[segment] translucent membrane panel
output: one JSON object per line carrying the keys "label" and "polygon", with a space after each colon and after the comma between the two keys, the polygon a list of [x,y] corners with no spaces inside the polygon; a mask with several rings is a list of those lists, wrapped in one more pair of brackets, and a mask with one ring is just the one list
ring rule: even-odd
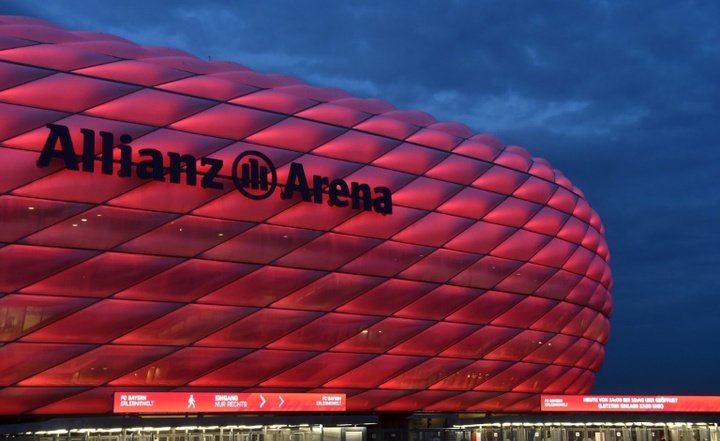
{"label": "translucent membrane panel", "polygon": [[3,194],[0,198],[0,219],[2,219],[2,229],[0,229],[0,242],[11,242],[40,230],[50,225],[68,218],[89,208],[89,204],[70,203],[12,196]]}
{"label": "translucent membrane panel", "polygon": [[501,194],[507,195],[511,194],[524,183],[528,176],[524,174],[495,164],[471,185],[474,187]]}
{"label": "translucent membrane panel", "polygon": [[57,297],[11,294],[0,298],[0,341],[12,341],[49,323],[92,303],[93,299],[87,299],[68,297]]}
{"label": "translucent membrane panel", "polygon": [[344,271],[377,275],[389,277],[393,276],[424,257],[428,254],[433,251],[434,248],[408,244],[392,241],[386,241],[342,267]]}
{"label": "translucent membrane panel", "polygon": [[218,245],[252,227],[252,223],[229,221],[186,215],[168,222],[156,229],[140,236],[120,246],[118,250],[131,252],[169,255],[173,256],[192,257]]}
{"label": "translucent membrane panel", "polygon": [[456,411],[469,408],[487,400],[496,397],[499,393],[485,392],[467,392],[455,395],[447,399],[426,406],[425,410],[439,412],[445,412]]}
{"label": "translucent membrane panel", "polygon": [[452,391],[420,391],[389,402],[378,407],[377,410],[382,411],[406,411],[412,409],[424,409],[433,404],[447,399],[458,394],[460,392]]}
{"label": "translucent membrane panel", "polygon": [[30,65],[65,71],[111,62],[116,60],[116,58],[64,45],[46,44],[38,44],[38,45],[6,50],[2,52],[3,59]]}
{"label": "translucent membrane panel", "polygon": [[[537,395],[526,393],[521,393],[509,392],[483,401],[468,408],[477,411],[484,410],[494,412],[502,412],[506,409],[515,408],[516,404],[526,401],[530,398],[538,399]],[[520,409],[524,409],[528,406],[528,402],[520,407]]]}
{"label": "translucent membrane panel", "polygon": [[236,140],[240,140],[246,136],[284,119],[281,115],[225,104],[220,104],[216,106],[186,118],[171,125],[171,128],[201,134]]}
{"label": "translucent membrane panel", "polygon": [[437,286],[436,284],[408,281],[395,279],[391,279],[337,308],[337,311],[342,312],[365,314],[390,315],[405,305],[424,295],[429,291]]}
{"label": "translucent membrane panel", "polygon": [[400,273],[399,277],[430,282],[446,282],[451,278],[477,261],[480,257],[479,255],[442,249],[437,249]]}
{"label": "translucent membrane panel", "polygon": [[106,252],[73,267],[63,271],[25,288],[23,292],[46,294],[67,295],[89,297],[106,297],[180,263],[179,259],[165,257]]}
{"label": "translucent membrane panel", "polygon": [[313,150],[314,154],[340,159],[344,159],[364,163],[370,162],[387,152],[399,144],[399,141],[355,131],[351,131],[345,133]]}
{"label": "translucent membrane panel", "polygon": [[495,319],[491,322],[493,325],[511,327],[518,327],[522,328],[527,327],[533,323],[553,308],[559,302],[551,300],[529,296]]}
{"label": "translucent membrane panel", "polygon": [[577,315],[582,308],[581,306],[565,302],[560,302],[553,309],[548,312],[540,319],[535,322],[531,327],[533,329],[548,331],[558,332],[563,329],[564,326]]}
{"label": "translucent membrane panel", "polygon": [[469,325],[441,322],[435,324],[411,337],[393,348],[388,352],[396,354],[434,356],[449,346],[453,344],[480,328],[476,325]]}
{"label": "translucent membrane panel", "polygon": [[[186,117],[212,107],[215,103],[211,101],[149,89],[143,89],[85,111],[87,115],[112,119],[119,119],[135,123],[159,126],[164,126],[173,123]],[[146,106],[148,102],[152,102],[152,106]]]}
{"label": "translucent membrane panel", "polygon": [[[300,202],[289,207],[270,219],[270,223],[302,228],[321,230],[329,230],[337,225],[358,214],[359,210],[348,209],[344,209],[330,205],[326,203],[322,204]],[[327,195],[323,197],[327,198]]]}
{"label": "translucent membrane panel", "polygon": [[452,283],[467,286],[488,289],[496,287],[502,281],[509,277],[513,277],[518,268],[522,266],[522,262],[489,256],[483,258],[462,272],[451,280]]}
{"label": "translucent membrane panel", "polygon": [[[0,62],[0,90],[6,90],[18,85],[52,75],[54,71],[5,62]],[[11,42],[4,39],[10,37],[3,37],[4,42],[0,48],[7,49],[6,44],[12,46]],[[15,44],[22,47],[21,40],[15,40]]]}
{"label": "translucent membrane panel", "polygon": [[[44,126],[48,123],[54,122],[67,115],[65,113],[49,110],[37,109],[16,105],[0,103],[0,112],[3,116],[4,122],[0,129],[0,141],[6,140],[13,137],[20,135],[28,131],[42,127],[45,132],[47,131]],[[43,147],[41,143],[34,149],[39,150]]]}
{"label": "translucent membrane panel", "polygon": [[459,234],[445,245],[448,248],[468,252],[482,254],[486,254],[511,235],[517,230],[511,227],[482,222],[476,222],[463,232]]}
{"label": "translucent membrane panel", "polygon": [[183,346],[190,344],[206,336],[211,333],[228,325],[255,311],[255,308],[247,308],[224,306],[190,304],[171,312],[156,320],[132,331],[116,339],[113,343],[126,344],[145,344]]}
{"label": "translucent membrane panel", "polygon": [[380,241],[376,239],[357,237],[332,233],[326,233],[309,243],[291,252],[285,256],[278,259],[277,263],[283,265],[325,270],[334,270],[372,248],[378,245]]}
{"label": "translucent membrane panel", "polygon": [[550,199],[557,189],[557,185],[542,179],[532,176],[516,190],[513,194],[516,197],[538,203],[545,204]]}
{"label": "translucent membrane panel", "polygon": [[569,369],[568,367],[551,365],[546,367],[517,386],[512,390],[515,392],[543,392],[547,387],[551,383]]}
{"label": "translucent membrane panel", "polygon": [[336,351],[359,352],[366,352],[377,353],[384,352],[403,341],[423,331],[433,324],[433,322],[417,320],[394,318],[387,318],[366,329],[364,329],[358,334],[339,344],[332,349]]}
{"label": "translucent membrane panel", "polygon": [[308,152],[345,132],[347,130],[338,127],[294,118],[289,118],[259,132],[244,138],[247,142],[283,148],[296,151]]}
{"label": "translucent membrane panel", "polygon": [[261,384],[264,387],[317,387],[338,376],[364,363],[370,359],[373,355],[367,354],[322,353],[284,372],[277,375]]}
{"label": "translucent membrane panel", "polygon": [[229,102],[239,105],[288,114],[293,114],[307,108],[316,105],[317,101],[312,100],[298,96],[279,92],[271,90],[261,90],[256,92],[250,93],[234,99]]}
{"label": "translucent membrane panel", "polygon": [[575,366],[578,362],[586,353],[593,344],[593,341],[581,338],[580,338],[559,356],[554,362],[556,364]]}
{"label": "translucent membrane panel", "polygon": [[[322,233],[316,231],[269,225],[262,224],[255,227],[217,246],[202,254],[202,257],[219,260],[226,260],[239,262],[267,264],[310,241]],[[326,251],[326,255],[332,254]]]}
{"label": "translucent membrane panel", "polygon": [[135,60],[123,60],[112,63],[109,63],[77,70],[76,73],[88,76],[142,85],[147,86],[151,86],[176,80],[190,76],[190,72],[185,72],[156,64]]}
{"label": "translucent membrane panel", "polygon": [[96,387],[85,391],[51,403],[37,409],[32,413],[51,415],[80,413],[85,414],[95,413],[108,414],[112,412],[113,394],[117,391],[122,391],[124,390],[111,387]]}
{"label": "translucent membrane panel", "polygon": [[19,383],[24,386],[73,385],[100,385],[117,377],[146,364],[151,361],[162,357],[177,349],[170,347],[147,347],[116,345],[109,345],[100,347],[45,371]]}
{"label": "translucent membrane panel", "polygon": [[7,148],[0,146],[0,153],[4,166],[3,178],[0,182],[0,191],[5,192],[9,192],[24,185],[55,172],[61,168],[61,164],[57,163],[51,165],[45,168],[39,168],[34,165],[39,155],[35,152],[26,151]]}
{"label": "translucent membrane panel", "polygon": [[523,230],[518,230],[491,251],[492,255],[505,258],[527,261],[551,240],[550,236],[543,235]]}
{"label": "translucent membrane panel", "polygon": [[427,215],[413,224],[405,228],[392,238],[398,241],[437,247],[441,246],[458,234],[466,229],[472,224],[472,220],[433,212]]}
{"label": "translucent membrane panel", "polygon": [[319,351],[328,349],[346,339],[359,333],[381,319],[380,317],[333,313],[329,313],[308,324],[271,344],[267,347],[275,349],[312,350]]}
{"label": "translucent membrane panel", "polygon": [[431,386],[430,389],[470,390],[511,366],[513,362],[503,361],[479,360],[462,369],[448,376]]}
{"label": "translucent membrane panel", "polygon": [[321,103],[313,107],[298,113],[296,116],[312,120],[346,127],[350,127],[359,122],[368,118],[371,115],[347,107],[326,103]]}
{"label": "translucent membrane panel", "polygon": [[386,239],[421,217],[426,213],[425,211],[402,207],[394,206],[392,216],[384,216],[375,212],[365,211],[358,213],[342,224],[334,228],[334,232]]}
{"label": "translucent membrane panel", "polygon": [[158,88],[166,90],[173,91],[204,98],[219,100],[221,101],[237,97],[257,90],[257,88],[225,79],[208,76],[195,76],[159,85]]}
{"label": "translucent membrane panel", "polygon": [[43,342],[105,343],[149,321],[164,315],[179,306],[179,304],[152,302],[117,300],[110,299],[101,301],[42,328],[24,337],[22,341]]}
{"label": "translucent membrane panel", "polygon": [[258,311],[220,330],[197,342],[196,345],[205,346],[260,348],[272,342],[320,316],[321,312],[299,311],[280,309],[269,309],[265,308]]}
{"label": "translucent membrane panel", "polygon": [[484,162],[461,156],[453,155],[447,158],[427,172],[426,176],[465,185],[468,185],[472,183],[491,167],[490,163]]}
{"label": "translucent membrane panel", "polygon": [[545,389],[545,393],[553,393],[561,394],[581,375],[584,371],[583,369],[570,367],[566,372],[559,377],[553,380]]}
{"label": "translucent membrane panel", "polygon": [[210,303],[251,306],[266,306],[286,296],[323,276],[325,272],[268,266],[263,266],[255,271],[203,297],[199,301],[205,303]]}
{"label": "translucent membrane panel", "polygon": [[420,128],[412,123],[406,122],[396,118],[381,116],[373,116],[373,117],[364,121],[356,126],[355,129],[365,131],[398,139],[405,139]]}
{"label": "translucent membrane panel", "polygon": [[109,249],[174,219],[176,216],[172,214],[125,209],[103,206],[99,206],[85,212],[67,219],[35,234],[25,239],[28,243],[58,246],[97,249]]}
{"label": "translucent membrane panel", "polygon": [[324,384],[324,387],[337,388],[374,388],[396,374],[407,370],[424,361],[425,357],[415,357],[392,355],[380,355],[363,364],[356,367],[348,372],[333,379]]}
{"label": "translucent membrane panel", "polygon": [[65,397],[74,395],[85,389],[85,387],[39,387],[33,388],[33,394],[28,394],[28,387],[7,387],[0,389],[0,414],[7,415],[16,415],[28,412],[44,405],[50,403],[63,399]]}
{"label": "translucent membrane panel", "polygon": [[525,224],[524,228],[536,232],[555,236],[562,227],[569,217],[568,215],[550,207],[545,206],[540,210]]}
{"label": "translucent membrane panel", "polygon": [[437,148],[448,151],[452,150],[457,145],[461,142],[461,139],[446,132],[429,129],[422,129],[407,138],[407,141],[418,144]]}
{"label": "translucent membrane panel", "polygon": [[516,360],[524,358],[528,354],[532,352],[548,342],[548,340],[552,338],[553,334],[529,330],[525,330],[508,341],[500,345],[495,349],[484,356],[489,359]]}
{"label": "translucent membrane panel", "polygon": [[460,287],[448,285],[442,285],[427,294],[394,314],[395,316],[402,317],[436,320],[440,320],[444,318],[449,314],[476,298],[485,291],[476,289]]}
{"label": "translucent membrane panel", "polygon": [[236,360],[249,352],[249,350],[240,349],[210,348],[186,347],[154,362],[108,383],[114,386],[180,386],[206,373]]}
{"label": "translucent membrane panel", "polygon": [[413,368],[382,384],[379,388],[390,389],[425,389],[470,364],[473,360],[441,358],[432,358]]}
{"label": "translucent membrane panel", "polygon": [[509,310],[515,305],[523,300],[525,296],[495,291],[487,291],[476,298],[468,304],[447,317],[447,320],[479,324],[483,324],[490,323],[493,319]]}
{"label": "translucent membrane panel", "polygon": [[415,180],[404,187],[399,191],[393,194],[393,202],[399,205],[429,210],[434,209],[446,201],[461,190],[462,186],[448,182],[422,177],[420,177]]}
{"label": "translucent membrane panel", "polygon": [[329,311],[381,283],[385,280],[381,278],[338,273],[330,273],[322,278],[275,302],[271,307],[295,309],[306,309],[316,311]]}
{"label": "translucent membrane panel", "polygon": [[557,268],[561,268],[574,252],[578,245],[556,238],[554,238],[549,242],[530,259],[531,262],[543,265]]}
{"label": "translucent membrane panel", "polygon": [[[49,368],[92,349],[93,345],[61,344],[46,344],[24,343],[14,342],[0,347],[0,357],[3,361],[0,371],[0,385],[5,386],[11,385],[36,373]],[[39,354],[44,354],[40,358]]]}
{"label": "translucent membrane panel", "polygon": [[[86,135],[80,130],[84,128],[94,130],[94,154],[99,154],[102,150],[102,140],[100,132],[107,132],[114,135],[114,141],[118,141],[121,134],[127,134],[134,138],[144,135],[156,129],[150,126],[130,123],[125,121],[100,118],[96,118],[80,114],[76,114],[61,118],[57,118],[47,122],[67,127],[74,151],[80,154]],[[5,142],[7,146],[37,151],[41,151],[50,132],[44,123],[26,131]],[[56,160],[50,164],[64,164],[64,161]],[[23,106],[18,109],[28,109]]]}
{"label": "translucent membrane panel", "polygon": [[483,220],[494,223],[516,227],[521,227],[536,213],[541,209],[541,205],[525,201],[511,197],[509,197],[484,216]]}
{"label": "translucent membrane panel", "polygon": [[[567,298],[574,295],[579,295],[583,297],[589,297],[594,289],[592,281],[584,278],[580,275],[563,270],[559,270],[543,284],[535,290],[535,294],[540,296],[562,300],[578,301],[580,299],[574,298]],[[587,303],[580,300],[578,303]]]}
{"label": "translucent membrane panel", "polygon": [[93,251],[83,250],[76,250],[48,247],[41,247],[25,245],[15,245],[11,244],[0,248],[0,259],[3,263],[0,267],[0,291],[11,292],[31,284],[48,276],[92,257],[98,253]]}
{"label": "translucent membrane panel", "polygon": [[579,339],[576,337],[560,334],[558,334],[542,344],[535,350],[525,357],[522,361],[547,364],[554,362],[558,357],[575,343]]}
{"label": "translucent membrane panel", "polygon": [[476,390],[491,391],[506,391],[511,390],[544,368],[544,365],[519,362],[513,364],[506,369],[476,387]]}
{"label": "translucent membrane panel", "polygon": [[534,294],[539,286],[558,271],[555,269],[529,263],[525,263],[515,271],[514,276],[505,279],[496,285],[496,289],[500,290],[532,295],[530,294]]}
{"label": "translucent membrane panel", "polygon": [[[62,73],[57,74],[37,80],[0,92],[0,101],[32,107],[37,107],[69,112],[80,112],[84,110],[138,90],[139,87]],[[67,90],[72,90],[72,99],[67,99]]]}
{"label": "translucent membrane panel", "polygon": [[448,154],[441,151],[411,144],[404,143],[389,151],[385,154],[374,161],[373,165],[403,172],[417,174],[421,174],[445,158]]}
{"label": "translucent membrane panel", "polygon": [[113,297],[118,298],[171,301],[178,302],[188,302],[194,300],[239,278],[256,269],[255,265],[211,261],[196,259],[190,259],[142,282],[122,291]]}
{"label": "translucent membrane panel", "polygon": [[201,377],[189,383],[190,386],[253,387],[277,373],[295,366],[316,354],[311,352],[265,350],[257,350],[240,359]]}
{"label": "translucent membrane panel", "polygon": [[442,352],[440,356],[457,357],[464,357],[478,359],[482,357],[495,348],[505,343],[521,332],[519,329],[507,328],[502,328],[490,326],[486,326]]}
{"label": "translucent membrane panel", "polygon": [[370,390],[359,394],[347,397],[347,411],[361,411],[365,409],[373,409],[385,403],[396,399],[410,393],[409,391],[397,390]]}

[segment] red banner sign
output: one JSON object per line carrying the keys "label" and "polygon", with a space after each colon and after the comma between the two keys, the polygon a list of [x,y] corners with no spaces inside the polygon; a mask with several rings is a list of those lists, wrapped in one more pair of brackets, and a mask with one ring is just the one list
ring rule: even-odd
{"label": "red banner sign", "polygon": [[239,413],[250,412],[333,412],[346,410],[346,394],[294,393],[263,393],[205,392],[115,392],[114,397],[113,413],[202,413],[233,412]]}
{"label": "red banner sign", "polygon": [[659,396],[628,396],[624,395],[616,396],[592,395],[541,395],[541,411],[546,412],[720,412],[720,396],[669,396],[665,395]]}

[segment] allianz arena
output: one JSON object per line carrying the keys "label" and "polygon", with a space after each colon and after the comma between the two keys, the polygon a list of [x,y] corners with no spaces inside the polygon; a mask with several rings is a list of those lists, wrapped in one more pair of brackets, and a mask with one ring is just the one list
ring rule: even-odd
{"label": "allianz arena", "polygon": [[111,414],[114,393],[134,391],[345,393],[348,412],[538,412],[541,394],[587,394],[602,363],[609,330],[612,279],[602,223],[579,189],[549,163],[487,134],[475,134],[463,124],[440,122],[423,112],[400,110],[381,100],[356,98],[340,90],[308,85],[288,76],[258,73],[233,62],[201,60],[175,49],[140,46],[109,34],[70,31],[36,19],[0,16],[0,219],[0,415]]}

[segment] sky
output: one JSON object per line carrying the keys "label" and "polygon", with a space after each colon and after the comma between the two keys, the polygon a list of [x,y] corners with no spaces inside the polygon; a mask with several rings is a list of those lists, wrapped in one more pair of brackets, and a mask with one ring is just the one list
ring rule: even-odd
{"label": "sky", "polygon": [[594,393],[720,395],[720,214],[720,2],[668,0],[609,1],[599,0],[423,1],[183,1],[126,0],[122,2],[22,0],[0,2],[0,13],[32,16],[52,21],[70,29],[108,32],[144,45],[177,47],[205,59],[236,61],[260,72],[289,74],[313,85],[339,87],[357,96],[382,98],[398,108],[423,110],[443,121],[461,121],[477,132],[492,132],[508,144],[522,145],[535,156],[547,159],[581,188],[604,222],[612,255],[614,311],[604,365],[597,376]]}

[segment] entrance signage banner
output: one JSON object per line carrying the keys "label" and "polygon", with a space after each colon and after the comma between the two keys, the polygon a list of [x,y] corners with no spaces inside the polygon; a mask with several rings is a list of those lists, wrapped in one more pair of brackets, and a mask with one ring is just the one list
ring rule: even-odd
{"label": "entrance signage banner", "polygon": [[720,396],[680,396],[660,395],[656,396],[650,395],[635,396],[621,395],[541,395],[541,411],[546,412],[720,412]]}
{"label": "entrance signage banner", "polygon": [[113,413],[182,413],[253,412],[334,412],[346,410],[346,394],[296,393],[254,393],[212,392],[115,392],[114,397]]}

